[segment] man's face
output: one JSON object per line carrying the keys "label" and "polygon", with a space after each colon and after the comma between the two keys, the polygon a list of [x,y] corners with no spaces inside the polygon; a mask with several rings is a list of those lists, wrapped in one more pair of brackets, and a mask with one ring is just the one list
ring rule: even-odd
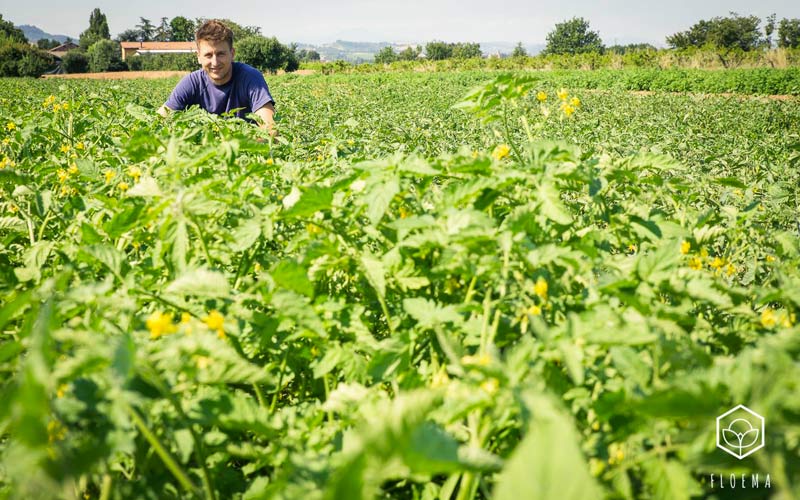
{"label": "man's face", "polygon": [[218,41],[200,40],[198,43],[198,61],[204,70],[215,85],[222,85],[226,83],[231,79],[233,58],[235,51],[230,47],[226,41]]}

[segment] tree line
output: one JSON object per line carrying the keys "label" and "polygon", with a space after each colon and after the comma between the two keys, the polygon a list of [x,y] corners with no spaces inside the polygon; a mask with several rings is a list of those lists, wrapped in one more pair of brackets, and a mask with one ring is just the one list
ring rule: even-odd
{"label": "tree line", "polygon": [[[193,41],[196,28],[206,19],[198,18],[193,20],[183,16],[162,17],[157,25],[143,16],[134,27],[124,30],[112,41],[106,15],[97,8],[90,13],[88,28],[79,35],[79,49],[68,52],[61,62],[62,69],[68,73],[138,70],[192,70],[197,68],[196,56],[192,54],[159,54],[136,56],[123,62],[119,43],[127,41]],[[775,13],[762,21],[758,16],[743,16],[731,11],[728,15],[699,21],[687,29],[665,37],[670,49],[710,48],[716,51],[724,66],[738,54],[775,47],[784,48],[800,48],[800,19],[777,19]],[[233,30],[237,59],[266,72],[293,71],[304,61],[320,61],[320,54],[313,50],[298,50],[296,44],[284,45],[274,37],[265,37],[258,26],[243,26],[226,18],[221,20]],[[36,47],[29,44],[23,32],[0,15],[0,76],[38,76],[54,66],[54,58],[46,51],[59,43],[53,40],[39,40]],[[626,53],[657,50],[651,44],[639,44],[605,46],[598,32],[591,29],[589,21],[580,16],[559,23],[547,34],[544,55]],[[399,61],[412,61],[423,57],[430,60],[481,58],[480,44],[471,42],[451,43],[434,40],[423,46],[409,47],[397,52],[390,46],[382,48],[375,56],[374,63],[383,64]],[[528,55],[519,42],[510,56],[523,57]]]}

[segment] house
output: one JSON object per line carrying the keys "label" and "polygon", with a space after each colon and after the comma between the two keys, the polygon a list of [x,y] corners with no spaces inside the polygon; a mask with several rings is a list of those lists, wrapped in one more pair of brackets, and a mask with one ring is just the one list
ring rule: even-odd
{"label": "house", "polygon": [[79,45],[70,41],[62,44],[47,51],[59,60],[63,58],[66,53],[71,50],[78,49]]}
{"label": "house", "polygon": [[196,45],[194,41],[188,42],[121,42],[122,60],[126,60],[127,57],[134,55],[166,53],[192,53],[196,52]]}

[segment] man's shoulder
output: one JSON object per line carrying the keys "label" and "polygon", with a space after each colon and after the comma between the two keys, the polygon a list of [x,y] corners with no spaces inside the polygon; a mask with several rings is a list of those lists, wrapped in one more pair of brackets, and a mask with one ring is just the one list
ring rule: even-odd
{"label": "man's shoulder", "polygon": [[234,62],[235,70],[235,74],[239,77],[248,80],[252,80],[254,77],[256,80],[263,79],[263,74],[257,69],[245,63],[239,62]]}

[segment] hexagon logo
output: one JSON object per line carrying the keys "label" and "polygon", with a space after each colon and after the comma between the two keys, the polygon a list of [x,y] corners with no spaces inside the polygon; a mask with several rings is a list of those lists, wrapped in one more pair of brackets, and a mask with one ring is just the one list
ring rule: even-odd
{"label": "hexagon logo", "polygon": [[741,460],[765,446],[765,418],[743,405],[739,405],[716,418],[716,443],[718,448]]}

